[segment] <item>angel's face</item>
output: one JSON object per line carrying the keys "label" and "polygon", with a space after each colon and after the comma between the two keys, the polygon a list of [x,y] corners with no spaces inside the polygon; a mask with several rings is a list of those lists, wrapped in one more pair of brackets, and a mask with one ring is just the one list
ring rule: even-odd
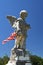
{"label": "angel's face", "polygon": [[23,19],[25,19],[27,17],[26,13],[23,13],[19,16]]}

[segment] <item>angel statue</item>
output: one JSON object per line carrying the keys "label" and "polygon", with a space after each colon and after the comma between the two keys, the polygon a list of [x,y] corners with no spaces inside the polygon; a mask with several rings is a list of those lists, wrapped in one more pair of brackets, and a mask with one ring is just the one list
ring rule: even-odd
{"label": "angel statue", "polygon": [[15,40],[15,44],[14,48],[21,48],[25,49],[26,45],[25,41],[26,43],[27,31],[27,30],[31,28],[29,23],[28,25],[25,20],[25,18],[26,18],[28,14],[26,10],[22,10],[21,12],[20,10],[20,16],[21,17],[17,18],[14,16],[7,16],[7,20],[8,18],[10,22],[15,31],[14,30],[14,34],[13,32],[12,35],[2,42],[6,43],[5,42],[7,41],[16,39]]}

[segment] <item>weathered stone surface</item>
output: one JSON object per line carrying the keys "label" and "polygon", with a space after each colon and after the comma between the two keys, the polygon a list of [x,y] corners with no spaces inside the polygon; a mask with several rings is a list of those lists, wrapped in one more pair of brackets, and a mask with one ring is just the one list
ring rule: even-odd
{"label": "weathered stone surface", "polygon": [[6,65],[31,65],[30,57],[28,51],[26,51],[26,42],[27,34],[27,30],[30,29],[30,24],[27,24],[25,20],[25,19],[27,16],[27,11],[24,10],[20,12],[20,18],[16,19],[15,17],[10,16],[6,17],[11,21],[9,22],[13,25],[11,26],[16,29],[15,31],[17,34],[15,41],[15,45],[11,50],[11,54],[10,59]]}

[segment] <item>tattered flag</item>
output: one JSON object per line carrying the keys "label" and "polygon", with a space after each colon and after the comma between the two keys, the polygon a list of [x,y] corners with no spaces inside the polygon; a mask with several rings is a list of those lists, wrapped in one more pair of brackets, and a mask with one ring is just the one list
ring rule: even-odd
{"label": "tattered flag", "polygon": [[15,32],[10,35],[12,36],[10,36],[6,39],[2,41],[2,44],[4,44],[9,41],[12,40],[14,40],[17,35]]}

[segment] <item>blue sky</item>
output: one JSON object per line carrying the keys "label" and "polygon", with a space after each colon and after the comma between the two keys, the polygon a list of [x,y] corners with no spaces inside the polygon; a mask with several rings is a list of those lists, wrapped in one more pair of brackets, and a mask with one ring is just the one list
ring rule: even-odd
{"label": "blue sky", "polygon": [[28,36],[26,42],[26,47],[31,53],[32,54],[37,55],[41,57],[43,57],[43,0],[0,0],[0,57],[4,56],[5,55],[11,56],[10,55],[10,51],[11,49],[14,45],[14,41],[10,41],[8,42],[4,45],[2,45],[2,41],[8,37],[14,30],[11,26],[9,22],[6,17],[8,15],[16,16],[18,19],[19,15],[19,12],[24,9],[25,10],[27,10],[28,14],[28,16],[26,20],[26,22],[30,24],[31,26],[31,30],[28,31]]}

